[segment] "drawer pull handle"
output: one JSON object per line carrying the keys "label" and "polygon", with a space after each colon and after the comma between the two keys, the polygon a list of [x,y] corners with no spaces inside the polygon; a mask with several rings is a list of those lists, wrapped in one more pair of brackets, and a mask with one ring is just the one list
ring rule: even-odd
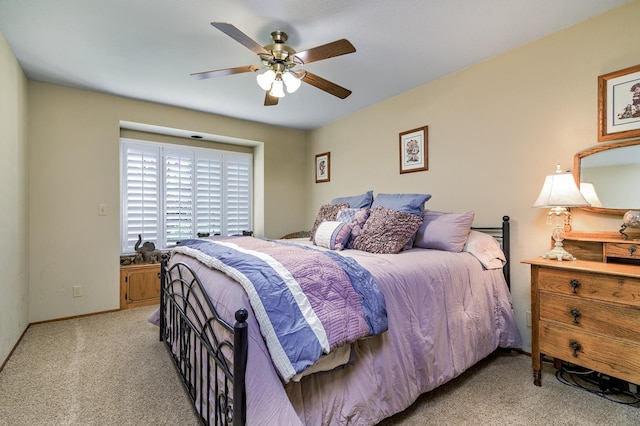
{"label": "drawer pull handle", "polygon": [[576,357],[577,359],[578,355],[577,352],[581,350],[582,348],[581,344],[575,341],[571,341],[569,345],[570,347],[573,351],[573,357]]}
{"label": "drawer pull handle", "polygon": [[582,316],[581,315],[581,313],[577,308],[573,308],[570,312],[573,317],[573,323],[575,324],[579,324],[578,317]]}
{"label": "drawer pull handle", "polygon": [[576,279],[572,279],[570,282],[570,286],[571,285],[573,289],[573,293],[575,294],[577,293],[576,289],[582,284]]}
{"label": "drawer pull handle", "polygon": [[629,247],[629,252],[632,257],[637,250],[637,247],[634,245],[633,245]]}

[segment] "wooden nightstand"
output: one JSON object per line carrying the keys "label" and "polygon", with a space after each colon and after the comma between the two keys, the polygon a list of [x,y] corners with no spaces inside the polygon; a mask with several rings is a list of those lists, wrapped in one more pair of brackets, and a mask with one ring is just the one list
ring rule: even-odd
{"label": "wooden nightstand", "polygon": [[608,233],[597,233],[583,234],[573,233],[563,246],[580,260],[573,261],[561,261],[540,258],[523,261],[531,266],[532,360],[534,384],[541,386],[541,366],[543,354],[640,385],[640,241],[627,241]]}
{"label": "wooden nightstand", "polygon": [[141,306],[159,304],[160,298],[160,262],[153,264],[140,264],[124,265],[120,267],[120,309],[124,309]]}

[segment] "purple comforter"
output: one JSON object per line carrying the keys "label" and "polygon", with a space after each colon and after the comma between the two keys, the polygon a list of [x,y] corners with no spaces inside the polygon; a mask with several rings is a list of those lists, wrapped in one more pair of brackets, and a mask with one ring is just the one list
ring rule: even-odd
{"label": "purple comforter", "polygon": [[238,281],[245,289],[276,368],[285,382],[302,372],[315,363],[324,355],[338,347],[387,330],[387,318],[384,298],[371,274],[352,259],[341,256],[331,251],[323,251],[297,245],[248,237],[233,237],[210,240],[199,239],[182,241],[173,251],[190,256]]}
{"label": "purple comforter", "polygon": [[[173,254],[171,262],[181,261],[190,264],[201,279],[208,293],[213,295],[215,307],[221,316],[232,322],[235,310],[241,306],[249,309],[249,348],[246,380],[247,390],[247,424],[252,425],[372,425],[410,406],[418,396],[454,378],[499,347],[521,347],[521,340],[516,325],[509,292],[501,270],[487,270],[470,254],[421,249],[414,249],[394,255],[381,255],[352,250],[341,251],[341,255],[353,258],[372,274],[385,297],[388,317],[388,332],[353,343],[353,362],[328,372],[309,375],[298,382],[283,383],[275,369],[251,308],[246,292],[229,277],[179,253]],[[312,244],[304,240],[293,240],[302,244]]]}

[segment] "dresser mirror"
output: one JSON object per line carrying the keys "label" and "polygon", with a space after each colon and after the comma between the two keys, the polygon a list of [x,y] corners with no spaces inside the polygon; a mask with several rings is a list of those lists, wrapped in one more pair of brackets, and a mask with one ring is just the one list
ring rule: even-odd
{"label": "dresser mirror", "polygon": [[[640,210],[640,139],[601,145],[580,152],[575,155],[573,172],[576,182],[580,184],[581,190],[587,199],[593,205],[581,208],[585,210],[608,214],[614,214],[622,216],[627,210]],[[587,192],[588,184],[592,184],[598,199],[590,198]]]}

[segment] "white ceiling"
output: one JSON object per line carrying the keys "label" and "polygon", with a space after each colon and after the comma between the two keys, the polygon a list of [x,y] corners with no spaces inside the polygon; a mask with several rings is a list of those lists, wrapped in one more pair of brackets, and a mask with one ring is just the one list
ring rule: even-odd
{"label": "white ceiling", "polygon": [[[29,79],[176,106],[255,121],[302,129],[316,128],[383,100],[624,4],[627,0],[220,0],[0,0],[0,28]],[[192,79],[190,73],[247,65],[259,65],[258,56],[209,24],[213,21],[229,22],[261,45],[271,44],[270,33],[279,28],[290,35],[287,44],[299,51],[344,38],[348,39],[358,50],[354,53],[307,64],[304,68],[354,92],[344,101],[307,84],[281,100],[277,106],[263,107],[264,93],[258,86],[253,72],[203,80]]]}

